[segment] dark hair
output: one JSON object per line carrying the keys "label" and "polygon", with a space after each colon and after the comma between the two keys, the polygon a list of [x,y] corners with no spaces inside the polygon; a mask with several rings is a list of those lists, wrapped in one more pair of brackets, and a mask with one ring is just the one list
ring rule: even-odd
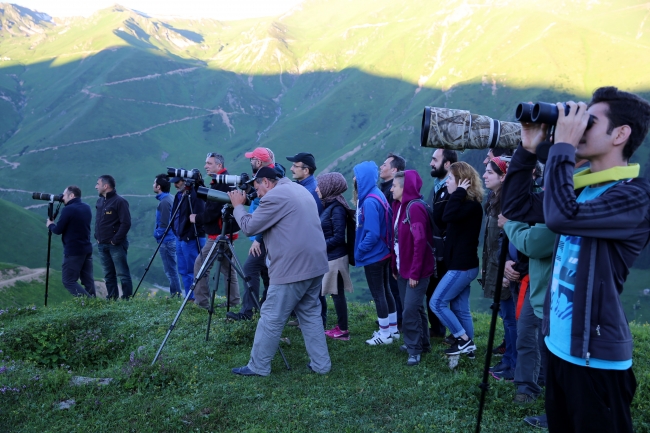
{"label": "dark hair", "polygon": [[102,175],[97,179],[101,179],[101,180],[103,184],[107,184],[113,189],[115,189],[116,183],[115,184],[115,179],[110,175]]}
{"label": "dark hair", "polygon": [[82,193],[79,187],[75,185],[71,185],[67,187],[68,192],[73,194],[75,198],[81,198],[82,194]]}
{"label": "dark hair", "polygon": [[458,158],[457,153],[455,150],[447,149],[443,149],[443,155],[442,166],[444,166],[445,162],[449,161],[451,165],[452,164],[458,161]]}
{"label": "dark hair", "polygon": [[210,157],[214,158],[216,163],[220,164],[223,167],[225,167],[225,162],[224,158],[221,154],[215,153],[210,153],[209,156]]}
{"label": "dark hair", "polygon": [[316,168],[314,168],[308,165],[305,165],[303,162],[303,165],[307,168],[309,175],[313,175],[315,172]]}
{"label": "dark hair", "polygon": [[402,157],[398,155],[393,153],[389,153],[386,158],[393,158],[391,162],[390,163],[391,168],[395,168],[398,172],[406,170],[405,169],[405,159]]}
{"label": "dark hair", "polygon": [[263,179],[265,179],[267,180],[274,185],[277,184],[278,180],[277,178],[275,179],[268,178],[264,177],[259,177],[254,179],[255,184],[261,184]]}
{"label": "dark hair", "polygon": [[395,182],[395,180],[400,179],[398,182],[403,188],[404,184],[405,172],[403,171],[398,171],[395,175],[393,179],[393,182]]}
{"label": "dark hair", "polygon": [[170,190],[171,183],[168,175],[163,173],[156,176],[155,181],[155,183],[159,186],[160,186],[162,192],[168,193]]}
{"label": "dark hair", "polygon": [[608,109],[606,113],[609,122],[607,134],[611,134],[614,128],[624,125],[628,125],[631,129],[631,133],[623,149],[622,155],[625,160],[629,159],[642,143],[648,132],[650,125],[650,103],[644,99],[634,94],[622,91],[617,88],[612,86],[596,88],[589,104],[590,108],[594,104],[602,102],[608,104]]}
{"label": "dark hair", "polygon": [[497,175],[502,176],[505,174],[501,169],[494,161],[490,160],[488,163],[492,169]]}
{"label": "dark hair", "polygon": [[494,157],[507,156],[512,156],[514,152],[513,149],[499,148],[492,148],[492,153]]}

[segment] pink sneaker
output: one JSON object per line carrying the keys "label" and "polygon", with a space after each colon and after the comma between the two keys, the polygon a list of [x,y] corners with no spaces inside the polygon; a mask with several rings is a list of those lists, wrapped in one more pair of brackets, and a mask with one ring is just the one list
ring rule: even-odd
{"label": "pink sneaker", "polygon": [[327,335],[329,337],[338,340],[342,340],[347,341],[350,339],[349,336],[349,331],[342,331],[338,326],[334,329],[333,329],[331,333]]}
{"label": "pink sneaker", "polygon": [[325,335],[331,337],[333,333],[337,333],[340,332],[340,329],[338,325],[335,326],[335,327],[329,330],[325,331]]}

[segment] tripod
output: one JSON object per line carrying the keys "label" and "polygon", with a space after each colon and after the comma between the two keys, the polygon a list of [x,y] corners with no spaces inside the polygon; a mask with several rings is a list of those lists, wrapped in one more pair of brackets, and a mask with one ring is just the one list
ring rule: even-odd
{"label": "tripod", "polygon": [[[145,270],[132,296],[133,297],[135,296],[139,288],[151,266],[155,257],[159,250],[162,244],[162,241],[166,236],[169,230],[172,226],[172,224],[182,204],[184,199],[187,198],[191,215],[193,212],[191,198],[190,196],[191,192],[192,184],[186,184],[185,189],[177,206],[170,218],[168,225],[163,234],[161,240],[158,245]],[[198,232],[194,223],[192,223],[193,228],[197,245],[197,251],[201,254],[201,248],[198,235]]]}
{"label": "tripod", "polygon": [[[44,300],[44,305],[47,306],[49,283],[50,257],[51,257],[51,247],[52,231],[48,229],[48,243],[47,248],[46,271],[45,291]],[[57,218],[62,202],[59,202],[55,212],[54,207],[53,197],[48,204],[48,219],[53,221]]]}
{"label": "tripod", "polygon": [[[233,208],[228,203],[222,207],[222,231],[212,246],[207,256],[204,260],[199,271],[195,277],[191,287],[182,304],[176,316],[172,322],[163,341],[154,358],[151,365],[153,366],[157,360],[171,333],[175,327],[185,306],[197,283],[200,279],[205,277],[206,272],[216,260],[220,263],[226,259],[231,266],[244,281],[247,284],[249,293],[251,293],[250,281],[250,277],[246,277],[243,272],[232,245],[226,233],[228,222],[234,219],[232,215]],[[218,288],[220,278],[217,278],[217,282],[214,290],[212,291],[206,335],[206,341],[208,341],[212,315],[213,311],[215,294]],[[282,350],[279,346],[278,349],[288,371],[291,369],[289,364]],[[259,311],[261,309],[259,302],[253,295],[252,297]]]}
{"label": "tripod", "polygon": [[479,433],[485,402],[485,396],[489,387],[488,378],[495,333],[497,318],[500,307],[500,301],[503,282],[504,270],[507,256],[509,240],[502,231],[501,233],[501,250],[500,250],[496,284],[493,301],[491,306],[492,312],[485,363],[483,373],[482,382],[479,386],[481,389],[481,393],[475,433]]}

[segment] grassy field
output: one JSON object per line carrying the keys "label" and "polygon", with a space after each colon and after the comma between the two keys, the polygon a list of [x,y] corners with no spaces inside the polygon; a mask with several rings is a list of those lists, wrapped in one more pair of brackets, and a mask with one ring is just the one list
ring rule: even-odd
{"label": "grassy field", "polygon": [[[0,404],[4,432],[106,432],[110,431],[155,432],[271,432],[463,432],[474,431],[489,322],[485,314],[474,314],[478,355],[474,362],[463,357],[455,371],[449,370],[440,344],[435,344],[433,353],[425,355],[420,366],[406,367],[406,356],[396,346],[372,347],[363,344],[374,328],[374,306],[355,303],[350,305],[351,341],[328,341],[333,367],[329,374],[321,376],[309,372],[300,329],[286,327],[284,334],[292,343],[281,345],[293,370],[287,372],[279,355],[273,360],[271,376],[264,378],[237,377],[230,373],[230,368],[244,365],[248,360],[256,323],[226,323],[223,309],[214,314],[209,342],[205,342],[206,312],[190,304],[185,310],[154,368],[150,363],[181,304],[176,300],[141,296],[127,303],[77,299],[49,308],[5,309],[0,316]],[[483,432],[530,432],[522,417],[543,412],[543,398],[528,406],[513,405],[514,386],[490,380],[483,421]],[[650,326],[631,324],[635,340],[634,365],[639,384],[632,409],[636,432],[650,432]],[[72,386],[73,376],[114,379],[107,385]],[[59,409],[60,403],[74,401],[70,409]]]}

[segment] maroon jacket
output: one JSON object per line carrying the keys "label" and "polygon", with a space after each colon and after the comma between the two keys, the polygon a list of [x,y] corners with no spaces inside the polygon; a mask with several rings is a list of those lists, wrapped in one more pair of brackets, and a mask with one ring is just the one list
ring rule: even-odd
{"label": "maroon jacket", "polygon": [[[391,264],[392,272],[399,275],[405,279],[421,280],[434,274],[435,262],[431,246],[432,238],[432,230],[428,213],[426,209],[422,203],[413,203],[409,209],[410,223],[407,222],[406,207],[411,200],[421,199],[420,190],[422,186],[422,180],[416,170],[405,170],[403,195],[401,201],[394,200],[392,204],[393,216],[393,227],[395,227],[395,218],[399,215],[399,221],[396,234],[398,239],[400,259],[400,268],[398,273],[394,248],[391,248]],[[395,244],[393,239],[391,247]]]}

